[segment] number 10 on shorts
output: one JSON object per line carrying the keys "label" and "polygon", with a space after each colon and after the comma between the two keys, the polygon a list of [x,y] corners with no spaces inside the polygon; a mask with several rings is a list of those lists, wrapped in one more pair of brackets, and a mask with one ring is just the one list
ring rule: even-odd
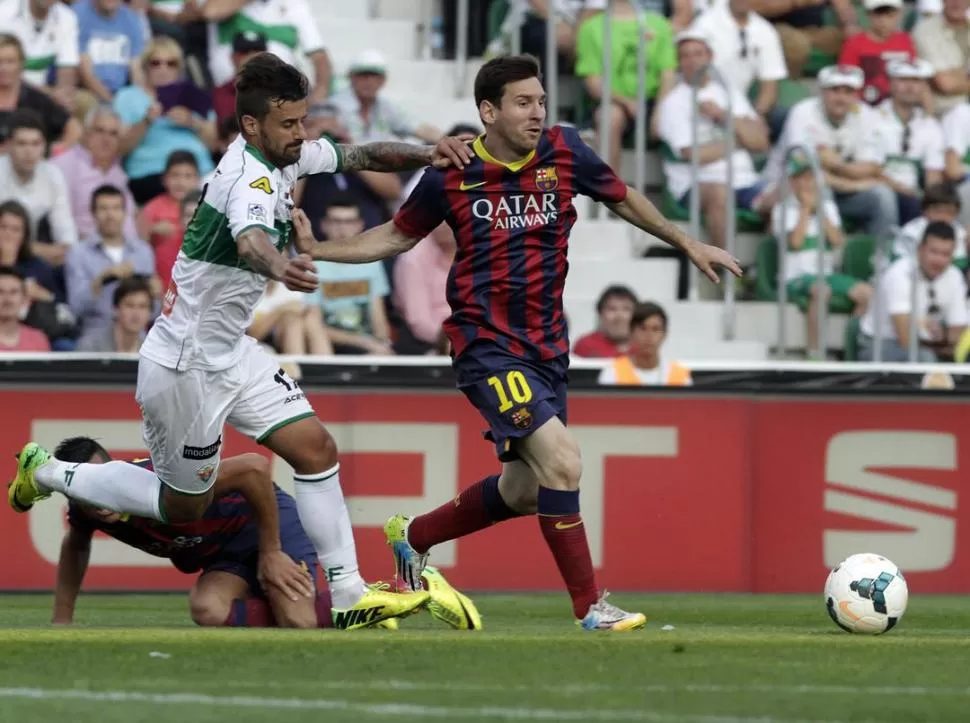
{"label": "number 10 on shorts", "polygon": [[506,374],[504,380],[499,376],[492,376],[487,378],[487,382],[495,391],[498,401],[498,412],[506,412],[516,404],[525,404],[531,401],[533,394],[528,382],[522,372],[513,370]]}

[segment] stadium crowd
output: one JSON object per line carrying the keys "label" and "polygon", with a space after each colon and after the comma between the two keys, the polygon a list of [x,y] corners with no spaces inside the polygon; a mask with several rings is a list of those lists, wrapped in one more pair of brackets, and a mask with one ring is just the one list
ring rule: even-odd
{"label": "stadium crowd", "polygon": [[[575,120],[596,133],[605,71],[612,73],[609,161],[619,169],[638,113],[648,113],[650,144],[663,158],[663,210],[683,221],[693,193],[698,195],[708,242],[724,245],[729,192],[734,194],[739,227],[786,235],[788,297],[807,311],[810,349],[818,304],[854,316],[852,356],[870,358],[877,328],[884,338],[883,359],[903,361],[907,356],[913,263],[919,264],[917,297],[921,361],[967,357],[967,230],[970,213],[970,19],[967,0],[920,0],[917,7],[893,0],[723,0],[613,0],[612,69],[603,68],[605,0],[492,0],[501,21],[488,52],[499,52],[513,33],[524,51],[545,57],[547,14],[554,13],[561,71],[580,79],[587,113]],[[348,143],[402,138],[433,143],[444,134],[480,131],[469,100],[469,125],[440,129],[433,118],[414,118],[381,91],[393,68],[378,50],[361,47],[341,88],[308,0],[0,0],[0,351],[135,351],[165,295],[185,229],[202,199],[201,188],[237,131],[232,73],[253,55],[268,50],[293,63],[303,55],[313,83],[307,131]],[[271,282],[249,333],[284,354],[432,354],[448,352],[440,327],[448,312],[444,289],[456,239],[444,224],[400,259],[353,266],[318,262],[319,291],[308,297]],[[689,384],[689,372],[661,355],[668,316],[623,286],[606,288],[597,305],[598,329],[573,341],[576,356],[616,358],[603,372],[603,383]],[[361,171],[307,177],[291,191],[321,239],[343,238],[388,221],[419,178]],[[895,233],[893,264],[880,287],[881,319],[871,312],[873,239]],[[752,295],[773,299],[777,262],[767,240],[752,271]],[[637,46],[641,27],[646,27],[646,109],[638,106]],[[693,84],[698,84],[699,178],[691,183]],[[729,180],[725,138],[728,105],[734,117],[733,177]],[[814,152],[824,174],[820,188],[806,157],[788,152],[797,147]],[[828,247],[825,284],[816,281],[818,246]],[[711,62],[727,82],[726,88],[703,69]]]}

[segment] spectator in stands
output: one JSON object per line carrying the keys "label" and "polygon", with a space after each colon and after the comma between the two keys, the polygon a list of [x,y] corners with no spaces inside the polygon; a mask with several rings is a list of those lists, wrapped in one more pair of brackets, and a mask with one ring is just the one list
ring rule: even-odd
{"label": "spectator in stands", "polygon": [[[656,136],[657,124],[655,109],[676,82],[677,57],[672,28],[668,20],[657,13],[647,12],[642,15],[648,37],[645,48],[646,69],[645,93],[647,108],[637,108],[639,77],[637,60],[640,35],[638,16],[640,12],[631,0],[614,0],[612,5],[611,36],[612,55],[611,80],[612,101],[609,133],[610,145],[608,162],[619,171],[624,135],[634,128],[637,115],[645,111],[650,119],[651,134]],[[605,13],[600,13],[584,21],[578,30],[575,75],[583,79],[585,88],[592,101],[598,105],[602,96],[604,75],[603,56]],[[599,130],[600,115],[597,111],[593,116]]]}
{"label": "spectator in stands", "polygon": [[613,359],[600,373],[597,383],[606,385],[690,386],[692,381],[689,369],[679,363],[662,358],[662,348],[667,336],[668,319],[663,307],[651,302],[646,302],[637,305],[631,317],[629,327],[629,351]]}
{"label": "spectator in stands", "polygon": [[928,60],[934,68],[933,86],[936,91],[934,108],[936,113],[942,115],[966,99],[970,88],[970,48],[967,0],[943,0],[943,13],[921,19],[913,30],[913,38],[919,57]]}
{"label": "spectator in stands", "polygon": [[[955,243],[952,226],[944,222],[933,222],[928,225],[915,256],[906,256],[894,262],[882,277],[877,292],[880,296],[880,318],[876,318],[872,306],[863,318],[860,326],[859,357],[866,362],[874,359],[874,335],[878,333],[882,336],[882,361],[904,362],[909,360],[910,329],[910,314],[917,313],[918,352],[917,362],[935,362],[941,356],[951,354],[968,324],[967,301],[967,285],[960,271],[952,265]],[[916,307],[912,302],[912,286],[915,271],[916,279]]]}
{"label": "spectator in stands", "polygon": [[[146,48],[141,61],[145,72],[145,86],[127,86],[116,95],[113,105],[126,127],[121,139],[122,153],[126,155],[125,168],[130,179],[129,186],[137,204],[144,204],[165,191],[162,178],[168,158],[174,151],[188,151],[194,155],[200,174],[207,174],[213,170],[211,151],[218,146],[217,128],[206,96],[188,81],[181,79],[184,69],[184,60],[181,48],[170,37],[153,38]],[[175,101],[159,92],[177,84],[181,95]],[[182,105],[183,99],[188,103],[194,107]],[[168,109],[162,103],[173,103]]]}
{"label": "spectator in stands", "polygon": [[[788,249],[785,262],[785,281],[789,300],[806,312],[806,336],[809,353],[813,355],[818,348],[818,314],[822,301],[830,303],[835,299],[846,299],[852,303],[854,315],[858,316],[865,312],[873,289],[867,284],[847,275],[836,273],[833,250],[844,246],[845,238],[837,205],[825,192],[817,187],[811,165],[803,158],[793,156],[788,165],[789,185],[792,194],[775,206],[772,213],[771,228],[775,235],[782,233]],[[823,275],[825,283],[819,283],[819,246],[824,243],[825,247]],[[824,217],[823,228],[818,227],[818,205],[821,204]]]}
{"label": "spectator in stands", "polygon": [[147,14],[152,35],[169,35],[184,47],[191,42],[187,30],[190,25],[204,20],[199,0],[141,0],[148,3]]}
{"label": "spectator in stands", "polygon": [[891,78],[891,96],[876,109],[880,124],[876,133],[881,143],[881,154],[886,159],[882,171],[882,180],[897,194],[899,221],[904,224],[919,216],[922,187],[942,182],[945,166],[943,133],[939,121],[923,112],[922,103],[929,90],[927,82],[934,72],[928,61],[918,59],[914,61],[895,61],[889,65],[888,71]]}
{"label": "spectator in stands", "polygon": [[333,354],[333,349],[322,320],[322,311],[319,305],[308,304],[304,293],[289,290],[279,282],[270,281],[264,295],[255,309],[253,321],[246,333],[262,342],[269,343],[282,354],[328,356]]}
{"label": "spectator in stands", "polygon": [[426,122],[416,122],[396,103],[380,93],[386,82],[387,68],[383,55],[378,50],[366,50],[353,60],[349,69],[350,87],[332,96],[329,101],[337,109],[340,121],[347,130],[354,143],[361,143],[415,137],[427,143],[437,143],[442,137],[441,130]]}
{"label": "spectator in stands", "polygon": [[943,116],[942,125],[945,147],[945,179],[956,186],[961,200],[961,224],[970,225],[970,103],[961,102]]}
{"label": "spectator in stands", "polygon": [[50,344],[46,336],[40,331],[24,325],[20,322],[28,302],[25,279],[20,272],[10,267],[0,267],[0,352],[50,352]]}
{"label": "spectator in stands", "polygon": [[93,108],[86,117],[84,135],[81,142],[52,159],[67,180],[68,194],[73,218],[80,238],[88,238],[95,230],[95,223],[91,211],[91,199],[95,188],[108,184],[122,188],[126,196],[126,233],[132,235],[136,234],[134,201],[127,189],[128,178],[121,166],[119,144],[121,129],[120,119],[109,105],[100,105]]}
{"label": "spectator in stands", "polygon": [[[700,193],[700,205],[709,239],[714,244],[724,248],[726,227],[728,193],[733,191],[737,209],[761,210],[762,187],[750,153],[767,151],[770,146],[767,127],[741,91],[732,88],[728,91],[722,85],[712,82],[704,69],[711,60],[711,50],[704,35],[686,30],[677,39],[678,55],[682,80],[658,103],[659,137],[668,149],[663,165],[669,192],[678,203],[689,206],[689,193]],[[692,84],[698,82],[698,139],[700,165],[697,188],[691,189],[692,117],[694,105]],[[730,103],[734,117],[735,150],[733,156],[733,189],[728,189],[725,134],[725,125],[729,100],[726,92],[731,92]],[[704,73],[699,81],[695,81],[699,73]]]}
{"label": "spectator in stands", "polygon": [[776,106],[778,95],[778,82],[788,76],[778,32],[763,18],[750,10],[750,0],[729,0],[703,12],[693,23],[691,30],[705,36],[713,52],[713,62],[728,83],[747,96],[757,80],[757,96],[754,102],[754,108],[770,127],[774,136],[780,134],[787,110]]}
{"label": "spectator in stands", "polygon": [[142,79],[142,69],[139,64],[139,58],[145,46],[145,35],[142,23],[136,12],[118,0],[80,0],[74,5],[79,27],[80,68],[82,84],[102,102],[111,102],[115,93],[127,85],[140,83]]}
{"label": "spectator in stands", "polygon": [[[508,13],[503,24],[503,35],[509,35],[516,31],[519,35],[521,52],[531,54],[543,60],[546,56],[547,19],[551,12],[554,18],[556,44],[559,54],[569,62],[574,57],[576,42],[576,29],[579,12],[584,2],[567,0],[510,0]],[[498,48],[492,47],[493,52],[499,52]]]}
{"label": "spectator in stands", "polygon": [[153,298],[158,299],[161,294],[161,287],[155,274],[155,262],[150,245],[136,237],[125,237],[123,231],[125,215],[125,197],[121,189],[113,186],[102,186],[92,196],[92,211],[96,222],[97,232],[93,237],[73,247],[68,254],[66,264],[67,296],[71,309],[82,326],[84,334],[96,334],[111,326],[113,315],[113,293],[119,281],[137,275],[150,280]]}
{"label": "spectator in stands", "polygon": [[889,77],[887,73],[887,64],[897,61],[908,61],[916,59],[916,48],[910,35],[899,27],[902,14],[903,0],[864,0],[864,6],[867,13],[868,27],[848,38],[842,48],[838,61],[840,65],[856,66],[863,70],[865,78],[861,98],[874,107],[889,96]]}
{"label": "spectator in stands", "polygon": [[0,26],[20,39],[25,55],[24,81],[47,93],[67,109],[73,108],[75,93],[78,83],[79,52],[78,47],[78,25],[76,15],[69,5],[53,0],[0,0]]}
{"label": "spectator in stands", "polygon": [[76,350],[80,352],[102,352],[137,353],[144,339],[152,314],[154,298],[148,280],[140,276],[131,276],[118,282],[112,294],[113,322],[110,326],[96,327],[84,333],[78,342]]}
{"label": "spectator in stands", "polygon": [[[856,14],[851,0],[751,0],[751,9],[773,23],[779,32],[789,75],[794,78],[801,78],[813,50],[832,56],[838,55],[845,37],[850,37],[859,31]],[[839,18],[842,28],[826,24],[825,14],[829,5]]]}
{"label": "spectator in stands", "polygon": [[43,120],[33,111],[25,110],[15,113],[10,122],[12,132],[7,156],[0,157],[0,199],[16,199],[26,207],[31,219],[31,237],[38,240],[38,230],[43,227],[49,231],[32,249],[35,254],[56,267],[62,264],[68,248],[78,241],[77,231],[72,217],[66,181],[59,168],[51,162],[44,159],[46,144],[43,132]]}
{"label": "spectator in stands", "polygon": [[23,205],[16,201],[6,201],[0,204],[0,267],[11,267],[23,276],[26,282],[26,290],[28,301],[63,301],[61,289],[52,266],[42,259],[34,255],[31,250],[30,219],[27,211]]}
{"label": "spectator in stands", "polygon": [[298,64],[296,50],[309,58],[314,70],[313,87],[309,99],[310,105],[321,102],[326,98],[330,90],[332,71],[330,60],[325,49],[308,0],[207,0],[202,6],[203,17],[209,24],[208,42],[209,50],[209,68],[215,85],[220,85],[233,78],[232,45],[235,35],[246,30],[254,30],[268,37],[268,50],[288,63]]}
{"label": "spectator in stands", "polygon": [[198,168],[195,158],[191,153],[184,151],[175,151],[168,158],[163,176],[164,193],[160,194],[145,205],[139,213],[138,226],[138,237],[148,240],[155,254],[157,265],[161,267],[167,265],[169,272],[181,246],[183,234],[182,218],[183,212],[181,204],[188,194],[199,189],[200,180]]}
{"label": "spectator in stands", "polygon": [[966,269],[968,263],[967,230],[958,220],[961,209],[960,197],[953,185],[948,183],[941,183],[927,187],[922,199],[922,215],[903,226],[894,243],[893,255],[897,257],[914,255],[930,223],[939,222],[948,224],[953,229],[955,244],[953,260],[960,267]]}
{"label": "spectator in stands", "polygon": [[[254,55],[267,51],[267,39],[265,35],[252,31],[245,31],[235,34],[232,43],[232,62],[235,73]],[[235,102],[236,98],[235,83],[235,78],[233,77],[212,91],[213,109],[215,113],[217,122],[221,125],[229,118],[235,118]]]}
{"label": "spectator in stands", "polygon": [[881,235],[890,227],[898,224],[898,207],[895,192],[882,181],[882,165],[885,160],[879,135],[874,131],[882,126],[874,109],[858,102],[858,94],[864,84],[864,75],[861,69],[851,66],[828,66],[820,71],[818,78],[822,97],[808,98],[796,104],[790,112],[781,137],[772,152],[765,174],[769,181],[776,182],[784,171],[784,158],[790,149],[798,145],[815,149],[825,175],[826,185],[834,194],[842,219],[861,226],[869,235]]}
{"label": "spectator in stands", "polygon": [[167,289],[170,285],[173,267],[183,243],[185,233],[202,199],[202,191],[194,190],[186,194],[180,205],[180,224],[176,236],[166,245],[154,248],[156,264],[156,271],[163,289]]}
{"label": "spectator in stands", "polygon": [[395,307],[403,319],[404,324],[395,343],[395,350],[401,354],[424,354],[433,348],[441,332],[442,325],[451,313],[446,296],[447,279],[456,251],[456,241],[452,229],[445,223],[441,223],[430,235],[408,251],[400,256],[393,270]]}
{"label": "spectator in stands", "polygon": [[598,319],[597,329],[579,338],[574,345],[573,354],[580,357],[599,358],[614,358],[626,352],[630,333],[630,323],[634,310],[639,302],[633,291],[626,286],[614,285],[604,290],[597,301],[596,308]]}
{"label": "spectator in stands", "polygon": [[[320,288],[312,297],[312,302],[320,307],[327,334],[336,353],[383,355],[393,354],[385,302],[390,290],[385,270],[380,262],[361,264],[345,264],[317,261],[316,265]],[[323,227],[327,239],[340,240],[352,237],[364,229],[359,210],[351,197],[344,196],[333,199],[327,209]]]}
{"label": "spectator in stands", "polygon": [[23,48],[20,42],[14,35],[0,34],[0,152],[11,133],[10,120],[16,110],[34,110],[44,121],[44,135],[48,144],[60,143],[66,146],[71,145],[79,139],[81,134],[81,126],[75,119],[71,118],[67,110],[48,95],[22,81],[25,58]]}

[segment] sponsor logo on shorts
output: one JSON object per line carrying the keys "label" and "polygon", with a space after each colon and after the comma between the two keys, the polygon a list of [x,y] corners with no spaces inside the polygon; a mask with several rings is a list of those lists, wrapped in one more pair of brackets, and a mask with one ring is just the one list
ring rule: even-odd
{"label": "sponsor logo on shorts", "polygon": [[202,460],[211,458],[217,454],[222,444],[221,434],[218,439],[213,443],[203,447],[196,447],[184,445],[182,454],[183,458],[188,459]]}
{"label": "sponsor logo on shorts", "polygon": [[285,405],[305,399],[305,394],[301,392],[297,394],[292,395],[285,398],[283,403]]}
{"label": "sponsor logo on shorts", "polygon": [[204,483],[208,483],[215,471],[215,466],[210,464],[202,467],[197,470],[196,474],[199,479]]}
{"label": "sponsor logo on shorts", "polygon": [[514,426],[518,429],[522,430],[530,428],[532,425],[534,420],[530,412],[526,409],[522,408],[514,411],[511,414],[511,419]]}

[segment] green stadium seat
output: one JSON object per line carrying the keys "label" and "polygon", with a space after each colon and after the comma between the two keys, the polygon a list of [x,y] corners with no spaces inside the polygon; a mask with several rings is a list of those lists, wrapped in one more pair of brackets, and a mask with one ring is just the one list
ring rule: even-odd
{"label": "green stadium seat", "polygon": [[[689,208],[681,204],[672,195],[665,186],[662,193],[662,211],[669,220],[686,222],[690,220],[690,212]],[[737,232],[757,233],[765,230],[766,222],[758,213],[744,209],[739,209],[735,214]]]}
{"label": "green stadium seat", "polygon": [[756,266],[757,272],[756,276],[755,293],[756,298],[761,301],[777,301],[778,253],[777,241],[772,237],[767,237],[760,242],[756,256]]}
{"label": "green stadium seat", "polygon": [[842,268],[844,273],[861,281],[869,282],[873,275],[876,240],[870,236],[856,236],[848,238],[843,254]]}
{"label": "green stadium seat", "polygon": [[848,321],[845,326],[843,342],[844,356],[844,361],[858,361],[859,357],[859,345],[858,340],[861,321],[861,317],[853,316]]}

